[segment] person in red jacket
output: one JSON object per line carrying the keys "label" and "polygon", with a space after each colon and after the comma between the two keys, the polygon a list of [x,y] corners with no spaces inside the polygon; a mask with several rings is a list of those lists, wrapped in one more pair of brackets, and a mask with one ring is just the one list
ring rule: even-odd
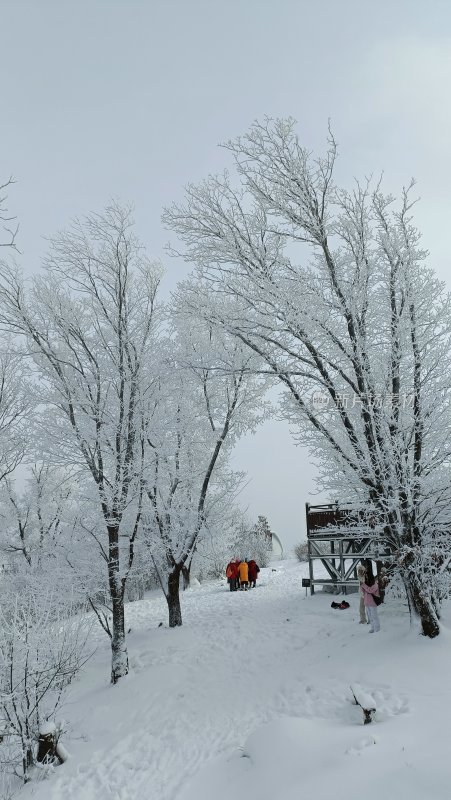
{"label": "person in red jacket", "polygon": [[256,582],[258,574],[261,571],[255,560],[250,560],[248,563],[248,568],[249,582],[250,588],[256,588]]}
{"label": "person in red jacket", "polygon": [[230,587],[230,591],[237,591],[238,569],[238,565],[236,561],[230,561],[226,569],[226,576]]}

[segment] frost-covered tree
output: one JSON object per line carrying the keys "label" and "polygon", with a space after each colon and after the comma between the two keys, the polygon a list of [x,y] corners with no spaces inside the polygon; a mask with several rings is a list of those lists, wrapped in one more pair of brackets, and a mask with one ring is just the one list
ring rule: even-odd
{"label": "frost-covered tree", "polygon": [[0,533],[0,551],[7,555],[11,565],[17,556],[23,557],[29,566],[36,566],[43,563],[44,559],[55,559],[57,549],[61,543],[59,539],[62,525],[68,522],[66,518],[70,512],[70,503],[74,488],[71,476],[58,469],[51,468],[48,464],[38,463],[32,466],[24,487],[22,491],[18,491],[12,478],[6,478],[0,490],[0,512],[2,523]]}
{"label": "frost-covered tree", "polygon": [[251,528],[250,535],[251,533],[250,546],[253,548],[252,551],[259,564],[264,567],[268,566],[272,552],[272,539],[273,535],[267,519],[264,515],[259,515],[256,524]]}
{"label": "frost-covered tree", "polygon": [[215,506],[214,513],[210,515],[198,540],[193,560],[192,570],[194,575],[200,578],[219,578],[225,576],[226,567],[230,560],[238,558],[237,539],[237,528],[243,512],[231,502],[231,497],[227,494],[223,503]]}
{"label": "frost-covered tree", "polygon": [[[33,405],[30,393],[29,377],[22,358],[17,352],[15,344],[9,337],[4,335],[0,345],[0,483],[15,470],[24,457],[27,436],[25,432],[25,423],[29,420]],[[7,196],[5,192],[15,181],[12,176],[0,185],[0,250],[11,251],[17,251],[16,239],[19,227],[15,217],[9,215],[7,207]],[[5,262],[0,261],[0,265]]]}
{"label": "frost-covered tree", "polygon": [[145,533],[152,559],[160,575],[161,583],[168,603],[170,627],[182,625],[182,617],[179,590],[181,574],[187,579],[190,565],[200,537],[206,534],[208,524],[227,497],[233,502],[238,477],[227,466],[227,458],[237,438],[245,431],[253,429],[261,417],[264,406],[261,402],[263,388],[261,380],[252,375],[253,354],[223,334],[201,326],[178,330],[173,350],[167,356],[165,373],[160,382],[160,396],[157,405],[151,405],[152,423],[148,444],[154,455],[146,471],[146,492],[148,500],[145,519]]}
{"label": "frost-covered tree", "polygon": [[35,276],[26,290],[19,272],[5,265],[1,274],[0,315],[3,327],[25,340],[39,378],[41,445],[49,461],[78,470],[79,480],[93,487],[102,530],[98,543],[98,557],[105,560],[112,611],[112,663],[111,678],[113,683],[129,671],[124,622],[124,597],[126,581],[133,563],[135,541],[140,523],[143,493],[144,439],[143,403],[149,402],[148,363],[153,354],[155,325],[155,301],[160,272],[148,259],[133,232],[130,211],[112,203],[102,214],[92,214],[51,239],[44,275]]}
{"label": "frost-covered tree", "polygon": [[272,534],[266,516],[259,515],[256,523],[252,524],[248,519],[242,519],[237,526],[235,540],[235,550],[241,558],[254,559],[262,567],[267,567],[270,561],[272,552]]}
{"label": "frost-covered tree", "polygon": [[15,351],[15,346],[8,337],[4,336],[0,345],[0,484],[17,468],[24,458],[27,448],[27,441],[29,437],[28,426],[32,415],[34,404],[28,373],[23,359],[20,354]]}
{"label": "frost-covered tree", "polygon": [[0,248],[10,248],[17,251],[16,239],[19,227],[15,217],[9,215],[6,203],[7,203],[7,194],[3,194],[11,185],[15,183],[14,178],[11,176],[0,185],[0,223],[2,227],[2,236],[0,236]]}
{"label": "frost-covered tree", "polygon": [[197,275],[185,308],[236,337],[260,359],[261,367],[276,377],[285,389],[283,413],[321,466],[323,486],[340,499],[353,502],[367,519],[367,527],[400,571],[413,613],[420,618],[423,633],[433,638],[439,633],[438,610],[432,577],[444,553],[431,555],[431,536],[437,548],[449,547],[451,445],[449,403],[451,302],[425,261],[426,255],[412,221],[411,187],[403,191],[399,202],[383,193],[380,184],[357,183],[348,191],[333,182],[337,148],[331,135],[326,154],[316,159],[300,144],[293,120],[268,120],[253,125],[246,135],[226,144],[234,158],[239,184],[226,174],[187,188],[186,202],[166,211],[165,221],[185,243],[184,257],[197,265]]}
{"label": "frost-covered tree", "polygon": [[[79,488],[72,514],[66,518],[65,524],[61,526],[57,550],[59,570],[68,572],[68,578],[80,603],[88,603],[105,633],[111,638],[113,631],[113,608],[108,578],[108,550],[106,546],[103,515],[98,505],[96,488],[83,482]],[[160,588],[160,584],[145,544],[139,532],[133,543],[133,562],[125,583],[124,602],[143,598],[145,590]],[[133,503],[131,507],[125,511],[122,521],[122,527],[125,531],[133,523],[135,508]]]}

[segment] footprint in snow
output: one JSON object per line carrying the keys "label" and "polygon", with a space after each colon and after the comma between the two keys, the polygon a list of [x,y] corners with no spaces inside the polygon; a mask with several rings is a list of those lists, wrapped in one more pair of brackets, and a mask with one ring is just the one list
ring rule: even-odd
{"label": "footprint in snow", "polygon": [[371,737],[364,737],[357,742],[354,746],[346,750],[346,754],[351,755],[360,755],[363,750],[376,744],[377,742],[375,737],[369,736]]}

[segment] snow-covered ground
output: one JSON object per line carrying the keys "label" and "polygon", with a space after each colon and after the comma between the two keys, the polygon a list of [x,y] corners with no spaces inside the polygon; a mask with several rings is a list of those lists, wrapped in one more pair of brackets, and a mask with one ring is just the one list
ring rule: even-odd
{"label": "snow-covered ground", "polygon": [[[451,793],[451,761],[449,747],[451,633],[446,625],[438,640],[428,641],[410,629],[405,607],[391,600],[381,609],[382,632],[369,636],[367,626],[358,625],[358,596],[350,595],[350,610],[332,610],[330,595],[306,596],[300,582],[306,567],[287,560],[263,571],[256,590],[232,593],[219,581],[188,590],[183,596],[183,628],[168,630],[165,600],[157,594],[127,607],[131,674],[114,687],[109,685],[109,643],[100,638],[98,650],[72,687],[64,712],[68,732],[63,740],[72,757],[47,780],[24,787],[19,797],[37,800],[224,800],[241,795],[249,800],[298,800],[309,792],[318,800],[340,800],[354,796],[369,799],[449,800]],[[374,724],[363,726],[363,712],[352,703],[351,684],[374,697],[377,712]]]}

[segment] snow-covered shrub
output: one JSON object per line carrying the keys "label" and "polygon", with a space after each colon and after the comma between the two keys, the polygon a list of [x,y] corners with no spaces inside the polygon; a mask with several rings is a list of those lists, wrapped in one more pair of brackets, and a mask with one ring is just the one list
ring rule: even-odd
{"label": "snow-covered shrub", "polygon": [[87,640],[90,624],[86,615],[80,614],[78,603],[74,607],[66,589],[63,598],[54,588],[41,585],[38,580],[30,580],[21,592],[6,593],[7,586],[3,586],[0,607],[0,723],[3,733],[3,742],[0,748],[0,763],[2,771],[20,776],[25,783],[29,779],[30,769],[35,762],[39,727],[43,722],[53,719],[64,698],[64,692],[88,657]]}
{"label": "snow-covered shrub", "polygon": [[300,542],[295,546],[294,551],[296,557],[300,562],[304,562],[308,561],[308,542]]}

